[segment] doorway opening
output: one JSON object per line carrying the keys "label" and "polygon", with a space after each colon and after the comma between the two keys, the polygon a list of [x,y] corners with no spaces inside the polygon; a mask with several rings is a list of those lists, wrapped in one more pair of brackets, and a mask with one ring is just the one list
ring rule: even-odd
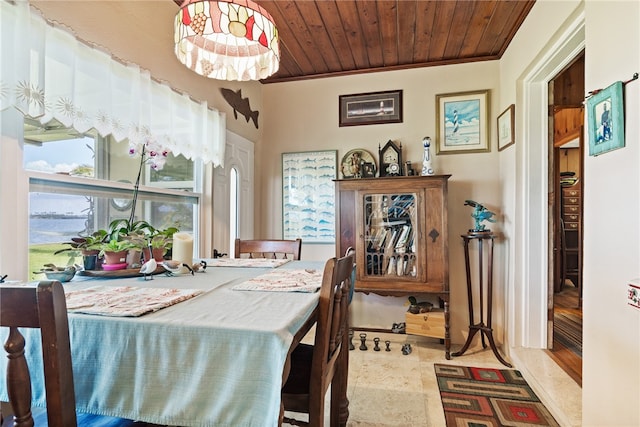
{"label": "doorway opening", "polygon": [[549,223],[552,234],[553,247],[550,256],[553,273],[553,296],[550,308],[553,318],[553,336],[549,351],[550,356],[581,386],[582,380],[582,245],[584,234],[582,224],[583,211],[584,177],[584,153],[585,149],[584,132],[584,50],[569,64],[548,82],[549,113],[549,187],[551,209]]}

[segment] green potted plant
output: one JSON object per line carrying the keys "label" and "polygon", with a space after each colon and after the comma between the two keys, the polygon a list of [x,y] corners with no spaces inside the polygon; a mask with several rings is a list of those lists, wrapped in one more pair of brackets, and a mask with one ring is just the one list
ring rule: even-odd
{"label": "green potted plant", "polygon": [[141,230],[135,231],[120,237],[128,241],[134,245],[136,249],[141,251],[145,262],[153,257],[157,261],[162,261],[166,252],[172,248],[173,238],[173,234],[179,230],[175,227],[169,227],[165,229],[157,229],[152,226],[148,226]]}
{"label": "green potted plant", "polygon": [[98,268],[98,256],[101,244],[105,241],[107,234],[107,230],[100,229],[91,234],[86,236],[72,237],[70,242],[63,243],[70,246],[69,247],[55,251],[54,255],[69,251],[70,255],[69,265],[73,265],[75,262],[75,258],[78,253],[82,255],[84,268],[86,270],[92,270]]}
{"label": "green potted plant", "polygon": [[143,220],[133,221],[129,219],[119,218],[121,219],[116,219],[111,222],[107,230],[107,241],[114,240],[119,241],[124,239],[128,236],[135,234],[142,234],[151,235],[155,229],[147,221]]}
{"label": "green potted plant", "polygon": [[112,239],[108,242],[104,243],[100,246],[100,251],[99,256],[104,258],[103,268],[105,269],[112,268],[107,266],[111,266],[125,264],[125,265],[120,268],[126,268],[126,263],[127,254],[129,250],[136,247],[134,244],[126,240],[120,240]]}
{"label": "green potted plant", "polygon": [[[176,227],[170,227],[163,229],[154,229],[150,237],[148,247],[142,250],[146,260],[152,256],[157,261],[162,261],[165,255],[172,247],[174,234],[179,231]],[[149,246],[151,249],[152,254],[149,254]]]}

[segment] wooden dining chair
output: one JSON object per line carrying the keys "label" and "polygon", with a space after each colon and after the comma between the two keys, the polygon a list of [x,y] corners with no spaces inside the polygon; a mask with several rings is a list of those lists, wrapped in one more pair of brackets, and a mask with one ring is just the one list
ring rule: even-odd
{"label": "wooden dining chair", "polygon": [[[308,422],[301,421],[290,416],[284,416],[284,422],[293,425],[308,425],[314,427],[324,427],[324,418],[325,396],[330,385],[334,382],[331,388],[330,426],[337,426],[339,422],[340,410],[339,400],[346,391],[346,365],[341,372],[339,364],[342,352],[348,352],[346,344],[348,305],[348,296],[354,263],[353,254],[338,259],[334,258],[328,260],[325,266],[319,298],[318,317],[315,332],[315,339],[313,345],[301,343],[292,351],[290,372],[282,391],[282,403],[285,411],[306,414],[310,417]],[[342,381],[335,382],[337,372],[344,376]]]}
{"label": "wooden dining chair", "polygon": [[[9,328],[8,338],[4,344],[8,359],[6,374],[6,382],[9,401],[13,414],[3,421],[0,412],[0,425],[50,427],[93,426],[107,427],[152,426],[151,424],[113,417],[76,413],[72,365],[65,295],[61,283],[57,281],[41,281],[36,284],[0,284],[0,326]],[[31,408],[31,378],[25,355],[25,339],[18,328],[36,328],[41,330],[42,355],[46,398],[46,408]]]}
{"label": "wooden dining chair", "polygon": [[235,258],[240,258],[243,254],[249,258],[290,258],[294,260],[300,260],[301,248],[302,240],[300,238],[293,240],[247,240],[235,239]]}

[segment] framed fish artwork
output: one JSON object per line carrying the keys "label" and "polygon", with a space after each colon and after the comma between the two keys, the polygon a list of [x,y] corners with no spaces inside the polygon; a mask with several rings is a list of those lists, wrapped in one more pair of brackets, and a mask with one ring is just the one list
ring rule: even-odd
{"label": "framed fish artwork", "polygon": [[488,109],[490,92],[485,90],[447,94],[436,95],[436,154],[475,153],[490,152],[489,125],[489,113]]}
{"label": "framed fish artwork", "polygon": [[333,180],[337,178],[337,150],[326,150],[324,151],[292,152],[282,154],[282,184],[283,222],[283,239],[292,240],[300,237],[304,243],[335,243],[335,185]]}

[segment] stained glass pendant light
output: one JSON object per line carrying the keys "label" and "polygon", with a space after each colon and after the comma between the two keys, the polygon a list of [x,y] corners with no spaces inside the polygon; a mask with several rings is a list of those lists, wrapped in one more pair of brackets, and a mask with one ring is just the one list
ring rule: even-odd
{"label": "stained glass pendant light", "polygon": [[263,8],[251,0],[220,0],[216,1],[198,0],[185,0],[175,18],[175,53],[180,62],[196,73],[213,79],[237,81],[260,80],[268,77],[278,70],[279,64],[278,32],[269,13]]}

